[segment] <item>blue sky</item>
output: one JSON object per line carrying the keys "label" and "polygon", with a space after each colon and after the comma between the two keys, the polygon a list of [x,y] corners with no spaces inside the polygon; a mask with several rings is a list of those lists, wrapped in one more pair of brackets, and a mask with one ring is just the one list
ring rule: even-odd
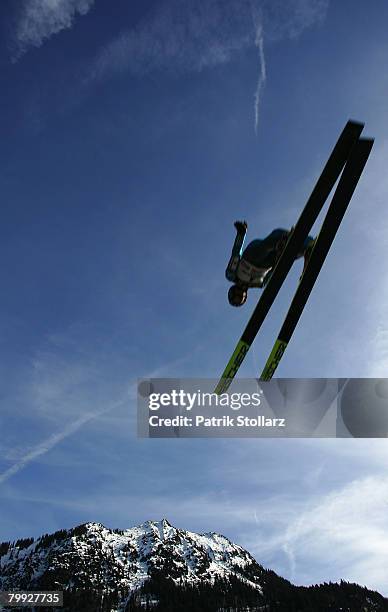
{"label": "blue sky", "polygon": [[[247,548],[263,564],[300,585],[345,578],[388,593],[386,575],[388,557],[387,478],[388,450],[384,440],[143,440],[136,437],[135,382],[138,376],[216,377],[221,373],[255,303],[255,293],[238,312],[227,304],[224,272],[234,236],[233,220],[247,218],[249,238],[264,236],[274,228],[292,226],[347,118],[366,122],[366,134],[376,137],[374,149],[352,203],[277,375],[285,377],[385,377],[388,361],[387,195],[388,41],[386,34],[388,8],[385,2],[306,0],[170,0],[146,3],[104,0],[6,0],[0,8],[1,165],[0,426],[0,541],[37,535],[89,521],[123,529],[148,519],[168,518],[176,526],[196,531],[218,531]],[[241,376],[258,376],[279,327],[301,269],[298,261],[241,370]]]}

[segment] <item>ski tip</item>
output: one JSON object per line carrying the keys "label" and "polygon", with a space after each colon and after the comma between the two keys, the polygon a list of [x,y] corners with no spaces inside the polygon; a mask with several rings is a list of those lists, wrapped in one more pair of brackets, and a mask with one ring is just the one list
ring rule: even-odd
{"label": "ski tip", "polygon": [[347,122],[346,126],[351,126],[355,128],[362,129],[365,127],[365,123],[356,120],[350,119]]}

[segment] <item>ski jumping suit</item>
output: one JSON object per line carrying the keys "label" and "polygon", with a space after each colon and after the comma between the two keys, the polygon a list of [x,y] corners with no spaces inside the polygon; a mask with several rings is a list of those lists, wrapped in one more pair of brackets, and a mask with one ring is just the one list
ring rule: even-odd
{"label": "ski jumping suit", "polygon": [[[242,249],[241,236],[237,235],[233,249],[231,258],[226,271],[226,278],[231,282],[251,287],[262,287],[268,279],[271,271],[275,265],[287,241],[290,231],[282,228],[277,228],[270,233],[266,238],[252,240],[241,254]],[[305,255],[306,251],[314,243],[314,237],[308,236],[305,241],[301,250],[296,257],[299,258]]]}

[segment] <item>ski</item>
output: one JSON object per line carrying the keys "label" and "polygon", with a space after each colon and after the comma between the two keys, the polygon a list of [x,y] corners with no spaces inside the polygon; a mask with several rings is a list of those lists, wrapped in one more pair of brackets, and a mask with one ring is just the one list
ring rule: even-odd
{"label": "ski", "polygon": [[354,147],[346,164],[317,238],[306,268],[302,276],[278,336],[260,378],[263,381],[270,380],[279,364],[298,322],[332,244],[370,154],[374,141],[370,139],[360,139]]}
{"label": "ski", "polygon": [[276,265],[267,284],[229,361],[215,389],[215,393],[220,394],[227,390],[236,374],[268,313],[291,267],[300,248],[317,218],[344,167],[352,149],[359,138],[365,125],[357,122],[348,121],[339,138],[300,216],[289,237],[283,252]]}

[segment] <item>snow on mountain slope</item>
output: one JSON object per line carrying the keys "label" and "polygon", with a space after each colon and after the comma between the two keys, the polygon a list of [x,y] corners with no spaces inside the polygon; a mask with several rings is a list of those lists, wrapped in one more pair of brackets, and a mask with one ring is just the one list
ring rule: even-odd
{"label": "snow on mountain slope", "polygon": [[262,568],[246,550],[230,541],[224,536],[214,533],[198,534],[173,527],[167,520],[150,521],[126,530],[111,530],[98,523],[90,523],[68,530],[61,530],[55,534],[42,536],[25,547],[13,545],[0,559],[0,590],[14,589],[53,588],[58,584],[76,588],[123,588],[132,591],[142,586],[147,579],[156,572],[161,572],[166,577],[171,578],[178,584],[212,583],[217,578],[235,577],[261,591],[260,579]]}

